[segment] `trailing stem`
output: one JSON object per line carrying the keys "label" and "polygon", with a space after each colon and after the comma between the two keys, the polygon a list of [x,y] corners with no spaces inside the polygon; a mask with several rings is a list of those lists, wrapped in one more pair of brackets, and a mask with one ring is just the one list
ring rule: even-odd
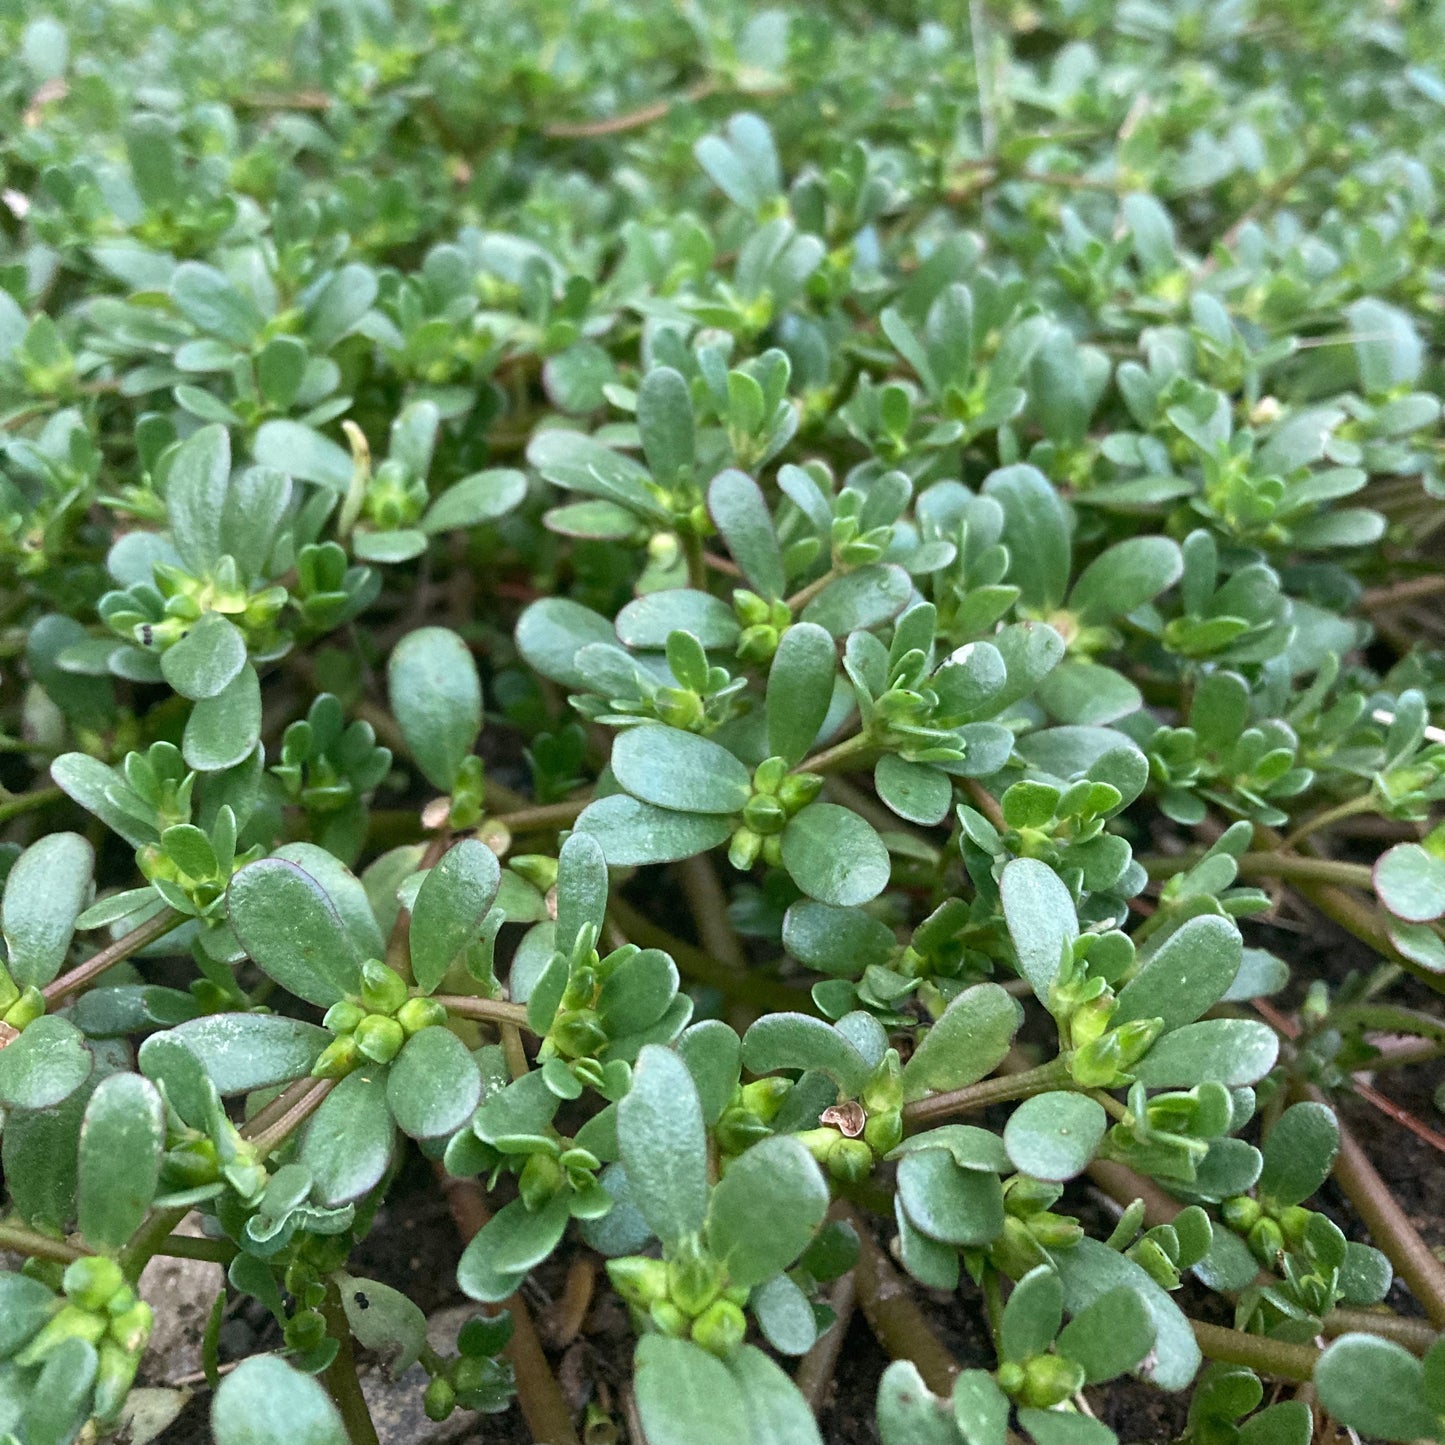
{"label": "trailing stem", "polygon": [[109,969],[173,930],[185,921],[185,915],[174,909],[167,907],[150,919],[97,953],[80,965],[57,978],[42,990],[48,1009],[89,985]]}

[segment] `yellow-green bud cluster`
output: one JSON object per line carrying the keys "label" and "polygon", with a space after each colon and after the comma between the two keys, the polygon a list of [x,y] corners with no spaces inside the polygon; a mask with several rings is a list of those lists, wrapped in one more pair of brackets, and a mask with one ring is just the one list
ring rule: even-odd
{"label": "yellow-green bud cluster", "polygon": [[82,1339],[96,1350],[98,1363],[89,1413],[103,1426],[113,1424],[129,1392],[152,1327],[152,1308],[139,1299],[114,1259],[86,1255],[67,1266],[62,1281],[65,1301],[31,1339],[13,1357],[14,1364],[23,1370],[44,1365],[54,1351],[71,1339]]}
{"label": "yellow-green bud cluster", "polygon": [[648,1326],[675,1338],[687,1338],[716,1355],[726,1356],[744,1341],[747,1327],[743,1309],[749,1294],[747,1289],[728,1285],[724,1267],[705,1252],[699,1240],[684,1241],[666,1262],[636,1255],[608,1261],[607,1268],[611,1281],[628,1304],[640,1329]]}
{"label": "yellow-green bud cluster", "polygon": [[342,1000],[329,1009],[322,1023],[335,1037],[318,1058],[311,1072],[314,1077],[340,1079],[366,1060],[376,1063],[390,1063],[413,1034],[446,1021],[446,1009],[434,1000],[418,995],[413,997],[401,975],[374,958],[362,964],[360,997]]}
{"label": "yellow-green bud cluster", "polygon": [[1084,1230],[1074,1218],[1052,1212],[1051,1207],[1063,1195],[1062,1185],[1016,1174],[1004,1183],[1005,1220],[1003,1233],[989,1247],[988,1258],[994,1266],[1012,1278],[1020,1279],[1037,1265],[1049,1263],[1049,1251],[1071,1246],[1083,1238]]}
{"label": "yellow-green bud cluster", "polygon": [[1221,1218],[1231,1229],[1245,1238],[1252,1252],[1262,1265],[1268,1268],[1276,1267],[1287,1248],[1301,1249],[1305,1244],[1312,1216],[1311,1211],[1298,1204],[1276,1207],[1246,1195],[1239,1195],[1224,1200],[1220,1209]]}
{"label": "yellow-green bud cluster", "polygon": [[735,1157],[772,1132],[771,1123],[791,1089],[791,1082],[778,1076],[768,1076],[746,1085],[739,1085],[732,1098],[719,1117],[714,1133],[720,1153],[726,1158]]}
{"label": "yellow-green bud cluster", "polygon": [[0,962],[0,1021],[19,1033],[45,1013],[45,1001],[42,992],[33,986],[28,986],[22,989],[16,984],[4,964]]}
{"label": "yellow-green bud cluster", "polygon": [[733,593],[734,613],[742,629],[735,653],[739,659],[756,665],[770,662],[778,647],[782,634],[792,622],[791,612],[786,603],[779,600],[768,601],[757,594],[740,588]]}
{"label": "yellow-green bud cluster", "polygon": [[856,1103],[841,1104],[824,1113],[820,1127],[795,1135],[818,1161],[837,1181],[856,1184],[871,1176],[877,1161],[895,1149],[903,1138],[903,1089],[898,1051],[889,1048],[875,1068]]}
{"label": "yellow-green bud cluster", "polygon": [[1049,1410],[1062,1403],[1079,1390],[1085,1384],[1085,1373],[1082,1365],[1054,1354],[1038,1354],[1022,1362],[1008,1361],[999,1366],[996,1377],[1000,1388],[1022,1406]]}
{"label": "yellow-green bud cluster", "polygon": [[743,808],[741,824],[733,834],[729,846],[729,858],[735,868],[748,869],[760,858],[770,866],[781,866],[781,833],[792,817],[816,798],[824,780],[817,774],[789,772],[784,758],[770,757],[760,764],[754,773],[751,794]]}

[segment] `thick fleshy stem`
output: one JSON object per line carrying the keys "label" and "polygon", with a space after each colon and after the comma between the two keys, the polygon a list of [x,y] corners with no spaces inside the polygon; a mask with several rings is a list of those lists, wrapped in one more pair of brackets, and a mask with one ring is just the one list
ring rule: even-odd
{"label": "thick fleshy stem", "polygon": [[[502,1303],[501,1307],[511,1310],[514,1332],[504,1352],[514,1371],[519,1404],[534,1439],[553,1445],[579,1445],[571,1411],[546,1357],[524,1300],[518,1293]],[[438,1162],[436,1172],[463,1243],[469,1243],[491,1218],[480,1184],[475,1180],[451,1178]]]}
{"label": "thick fleshy stem", "polygon": [[64,1240],[55,1239],[21,1225],[0,1223],[0,1249],[35,1258],[45,1259],[68,1264],[86,1255],[87,1251]]}
{"label": "thick fleshy stem", "polygon": [[185,921],[185,915],[174,909],[167,907],[84,962],[54,980],[42,990],[48,1009],[86,987],[107,970],[173,930]]}
{"label": "thick fleshy stem", "polygon": [[999,1074],[967,1087],[930,1096],[905,1105],[903,1112],[905,1128],[911,1132],[961,1113],[972,1112],[991,1104],[1021,1099],[1054,1089],[1070,1087],[1070,1076],[1067,1063],[1060,1057],[1048,1063],[1022,1072]]}
{"label": "thick fleshy stem", "polygon": [[[1341,1123],[1339,1127],[1340,1145],[1332,1174],[1380,1249],[1384,1252],[1435,1326],[1445,1330],[1445,1266],[1424,1241],[1351,1132]],[[1298,1091],[1304,1098],[1329,1105],[1325,1095],[1312,1085]]]}
{"label": "thick fleshy stem", "polygon": [[857,1302],[880,1344],[892,1359],[911,1360],[931,1392],[947,1397],[961,1368],[933,1331],[902,1280],[875,1241],[866,1222],[848,1205],[840,1212],[853,1226],[859,1238],[860,1254],[854,1273]]}
{"label": "thick fleshy stem", "polygon": [[1292,1343],[1226,1328],[1191,1319],[1190,1324],[1203,1354],[1211,1360],[1246,1366],[1263,1375],[1299,1383],[1310,1381],[1321,1352],[1312,1346]]}
{"label": "thick fleshy stem", "polygon": [[322,1309],[328,1332],[338,1343],[337,1353],[322,1375],[322,1380],[336,1405],[352,1445],[379,1445],[379,1438],[357,1375],[351,1331],[337,1286],[333,1283],[328,1283]]}

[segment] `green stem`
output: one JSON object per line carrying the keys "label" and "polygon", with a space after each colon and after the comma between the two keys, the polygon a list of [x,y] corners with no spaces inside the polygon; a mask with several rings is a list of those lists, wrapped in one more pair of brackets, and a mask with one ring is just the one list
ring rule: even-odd
{"label": "green stem", "polygon": [[466,1018],[516,1026],[532,1032],[527,1020],[527,1007],[523,1004],[468,996],[434,995],[432,1000],[442,1005],[450,1012]]}
{"label": "green stem", "polygon": [[1376,807],[1374,795],[1372,790],[1334,806],[1326,808],[1307,819],[1285,837],[1280,846],[1283,850],[1296,848],[1302,841],[1317,832],[1359,814],[1375,811]]}
{"label": "green stem", "polygon": [[379,1445],[379,1439],[357,1376],[351,1332],[337,1286],[329,1281],[322,1309],[329,1333],[338,1343],[338,1352],[321,1377],[339,1410],[351,1445]]}
{"label": "green stem", "polygon": [[785,604],[794,615],[811,601],[839,575],[835,567],[830,569],[785,600]]}
{"label": "green stem", "polygon": [[689,584],[694,590],[707,591],[707,570],[702,539],[690,530],[684,530],[679,534],[686,561]]}
{"label": "green stem", "polygon": [[138,1280],[148,1261],[157,1253],[161,1252],[164,1244],[189,1211],[189,1206],[178,1206],[153,1212],[132,1238],[121,1254],[120,1263],[126,1278],[132,1281]]}
{"label": "green stem", "polygon": [[1445,1022],[1428,1014],[1397,1006],[1366,1004],[1343,1005],[1331,1011],[1331,1024],[1344,1029],[1354,1025],[1372,1031],[1413,1036],[1445,1044]]}
{"label": "green stem", "polygon": [[961,1113],[971,1112],[991,1104],[1021,1099],[1062,1087],[1071,1087],[1071,1077],[1066,1059],[1059,1057],[1043,1065],[1022,1072],[994,1076],[967,1087],[931,1096],[905,1105],[903,1112],[905,1127],[911,1132]]}
{"label": "green stem", "polygon": [[174,909],[167,907],[150,919],[97,953],[83,963],[51,982],[42,992],[48,1008],[87,986],[107,970],[171,931],[185,921],[185,915]]}
{"label": "green stem", "polygon": [[238,1252],[237,1247],[228,1240],[203,1238],[169,1234],[154,1253],[160,1255],[214,1262],[228,1266]]}
{"label": "green stem", "polygon": [[1319,883],[1364,888],[1372,887],[1372,871],[1366,865],[1276,853],[1246,853],[1239,859],[1239,875],[1241,879],[1261,877],[1276,877],[1289,882]]}
{"label": "green stem", "polygon": [[817,1010],[808,992],[758,975],[750,971],[740,972],[704,950],[677,938],[650,920],[626,900],[614,896],[608,907],[628,940],[641,946],[659,948],[672,956],[683,974],[696,983],[716,989],[726,996],[741,999],[762,1012],[792,1011],[816,1014]]}
{"label": "green stem", "polygon": [[799,773],[827,773],[847,766],[862,766],[864,760],[871,761],[871,756],[878,751],[878,744],[863,731],[824,749],[803,761],[793,771]]}
{"label": "green stem", "polygon": [[259,1159],[264,1159],[281,1145],[297,1127],[313,1114],[340,1080],[308,1078],[294,1082],[271,1106],[286,1100],[286,1104],[273,1118],[262,1124],[263,1111],[240,1130],[241,1134],[249,1139]]}
{"label": "green stem", "polygon": [[504,825],[512,833],[566,827],[574,821],[592,800],[590,792],[583,797],[550,804],[529,806],[489,817],[488,822]]}
{"label": "green stem", "polygon": [[85,1256],[86,1251],[63,1240],[57,1240],[21,1225],[0,1223],[0,1249],[36,1258],[68,1263]]}
{"label": "green stem", "polygon": [[47,806],[65,796],[59,787],[49,786],[27,793],[12,796],[0,801],[0,823],[4,823],[24,814]]}
{"label": "green stem", "polygon": [[[1334,1177],[1379,1248],[1385,1253],[1437,1329],[1445,1329],[1445,1265],[1429,1248],[1351,1132],[1341,1123],[1339,1127],[1340,1146],[1333,1170]],[[1305,1086],[1303,1097],[1328,1105],[1328,1099],[1315,1086]]]}
{"label": "green stem", "polygon": [[[1372,886],[1372,875],[1369,866],[1301,856],[1274,851],[1244,853],[1238,860],[1238,872],[1241,879],[1274,877],[1290,882],[1311,882],[1365,888]],[[1144,856],[1138,860],[1152,879],[1163,879],[1187,872],[1201,862],[1202,853],[1177,857]]]}
{"label": "green stem", "polygon": [[1248,1367],[1264,1375],[1300,1383],[1310,1380],[1321,1352],[1310,1345],[1296,1344],[1234,1330],[1190,1319],[1190,1323],[1202,1353],[1209,1359]]}

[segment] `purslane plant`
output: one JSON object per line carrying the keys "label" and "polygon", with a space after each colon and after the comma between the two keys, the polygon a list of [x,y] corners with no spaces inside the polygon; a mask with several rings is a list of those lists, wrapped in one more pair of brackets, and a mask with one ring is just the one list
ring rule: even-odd
{"label": "purslane plant", "polygon": [[[796,5],[428,6],[77,5],[0,13],[0,1247],[0,1442],[54,1445],[164,1429],[132,1405],[161,1299],[142,1297],[147,1262],[172,1253],[225,1267],[202,1358],[220,1445],[374,1443],[356,1356],[423,1373],[427,1415],[520,1409],[533,1439],[666,1445],[818,1445],[855,1308],[893,1358],[869,1407],[884,1445],[1117,1445],[1115,1402],[1137,1387],[1177,1394],[1180,1445],[1307,1445],[1340,1427],[1389,1441],[1445,1438],[1445,1266],[1336,1109],[1353,1094],[1436,1136],[1360,1075],[1401,1076],[1445,1054],[1445,651],[1440,406],[1445,17],[1436,8],[1287,0],[893,7],[865,17]],[[465,1239],[455,1283],[478,1308],[443,1350],[404,1290],[351,1272],[410,1153],[434,1171]],[[637,1342],[561,1393],[529,1306],[577,1261],[628,1315]],[[242,1296],[269,1320],[258,1355],[222,1360],[221,1317]],[[979,1317],[976,1354],[954,1360],[913,1297]],[[1354,936],[1344,963],[1274,922]]]}

